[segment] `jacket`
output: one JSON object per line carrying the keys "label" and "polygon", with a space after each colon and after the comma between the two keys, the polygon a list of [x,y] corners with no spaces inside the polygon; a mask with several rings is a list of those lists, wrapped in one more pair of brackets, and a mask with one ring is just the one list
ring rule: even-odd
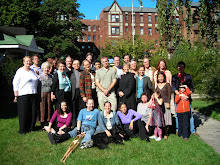
{"label": "jacket", "polygon": [[[179,113],[189,112],[190,110],[190,103],[189,99],[185,101],[183,101],[179,95],[176,95],[175,100],[174,100],[177,105],[176,112]],[[186,96],[190,96],[191,92],[189,88],[187,87],[184,93],[183,91],[183,94],[188,95]],[[179,93],[181,93],[180,90]]]}

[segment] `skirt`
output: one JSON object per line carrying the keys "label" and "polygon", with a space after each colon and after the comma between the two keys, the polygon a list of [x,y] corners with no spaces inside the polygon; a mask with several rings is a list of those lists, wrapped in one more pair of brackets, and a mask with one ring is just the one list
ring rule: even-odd
{"label": "skirt", "polygon": [[168,103],[164,103],[164,110],[165,110],[164,114],[165,126],[172,125],[172,120],[171,113],[171,109],[166,109],[166,107]]}
{"label": "skirt", "polygon": [[162,109],[157,103],[155,109],[153,109],[152,114],[152,116],[150,122],[150,126],[154,126],[163,127],[165,126],[164,121],[164,117],[163,117],[164,115],[162,111]]}

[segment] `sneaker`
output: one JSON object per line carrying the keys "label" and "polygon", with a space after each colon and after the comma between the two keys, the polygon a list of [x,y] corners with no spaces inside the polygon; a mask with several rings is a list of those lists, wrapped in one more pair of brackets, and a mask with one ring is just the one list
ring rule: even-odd
{"label": "sneaker", "polygon": [[153,135],[153,136],[148,137],[151,139],[157,139],[159,137],[157,137]]}
{"label": "sneaker", "polygon": [[93,140],[88,140],[90,141],[85,142],[85,148],[91,148],[93,145]]}
{"label": "sneaker", "polygon": [[162,139],[159,137],[154,140],[158,141],[161,141]]}
{"label": "sneaker", "polygon": [[80,149],[85,149],[86,148],[85,143],[85,142],[80,145]]}

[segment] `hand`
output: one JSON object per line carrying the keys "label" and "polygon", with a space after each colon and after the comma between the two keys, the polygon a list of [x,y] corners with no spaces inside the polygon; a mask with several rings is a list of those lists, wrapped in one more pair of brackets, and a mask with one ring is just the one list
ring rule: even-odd
{"label": "hand", "polygon": [[149,132],[149,127],[146,123],[145,129],[146,127],[147,132]]}
{"label": "hand", "polygon": [[15,104],[17,101],[17,97],[15,97],[13,101]]}
{"label": "hand", "polygon": [[189,98],[189,97],[183,94],[181,95],[180,96],[183,101],[187,101]]}
{"label": "hand", "polygon": [[130,130],[133,130],[133,120],[131,120],[129,127]]}
{"label": "hand", "polygon": [[51,94],[51,101],[53,102],[54,99],[56,99],[55,95]]}
{"label": "hand", "polygon": [[105,96],[107,96],[109,91],[108,91],[106,88],[103,92]]}
{"label": "hand", "polygon": [[119,96],[122,97],[124,96],[124,93],[121,91],[119,91]]}
{"label": "hand", "polygon": [[125,137],[123,135],[119,133],[120,137],[123,138]]}
{"label": "hand", "polygon": [[63,131],[61,130],[63,129],[59,128],[58,134],[62,135],[62,134],[66,133]]}
{"label": "hand", "polygon": [[87,102],[87,98],[85,97],[82,98],[84,102]]}
{"label": "hand", "polygon": [[170,109],[170,103],[168,103],[166,107],[166,109]]}
{"label": "hand", "polygon": [[110,132],[110,131],[107,130],[105,131],[107,136],[109,137],[112,136]]}

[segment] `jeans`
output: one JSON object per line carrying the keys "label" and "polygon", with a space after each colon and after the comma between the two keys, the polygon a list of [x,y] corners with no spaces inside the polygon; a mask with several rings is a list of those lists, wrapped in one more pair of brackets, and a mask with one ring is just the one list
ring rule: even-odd
{"label": "jeans", "polygon": [[184,138],[189,138],[189,134],[190,120],[190,116],[191,116],[190,112],[186,112],[184,113],[177,113],[179,126],[178,135],[180,137],[182,136]]}
{"label": "jeans", "polygon": [[[191,134],[195,133],[196,132],[195,127],[194,120],[193,116],[192,111],[190,111],[191,116],[190,119],[190,130]],[[176,111],[177,104],[175,103],[174,102],[175,108],[175,114],[176,126],[176,130],[178,133],[178,119]],[[190,108],[191,110],[191,105],[190,104]]]}
{"label": "jeans", "polygon": [[[81,142],[82,143],[86,142],[87,141],[91,140],[91,136],[94,134],[95,130],[96,129],[91,126],[87,125],[81,125],[81,132],[85,132],[86,135],[85,136]],[[77,127],[76,127],[71,131],[67,133],[71,136],[71,138],[75,138],[77,135]]]}

